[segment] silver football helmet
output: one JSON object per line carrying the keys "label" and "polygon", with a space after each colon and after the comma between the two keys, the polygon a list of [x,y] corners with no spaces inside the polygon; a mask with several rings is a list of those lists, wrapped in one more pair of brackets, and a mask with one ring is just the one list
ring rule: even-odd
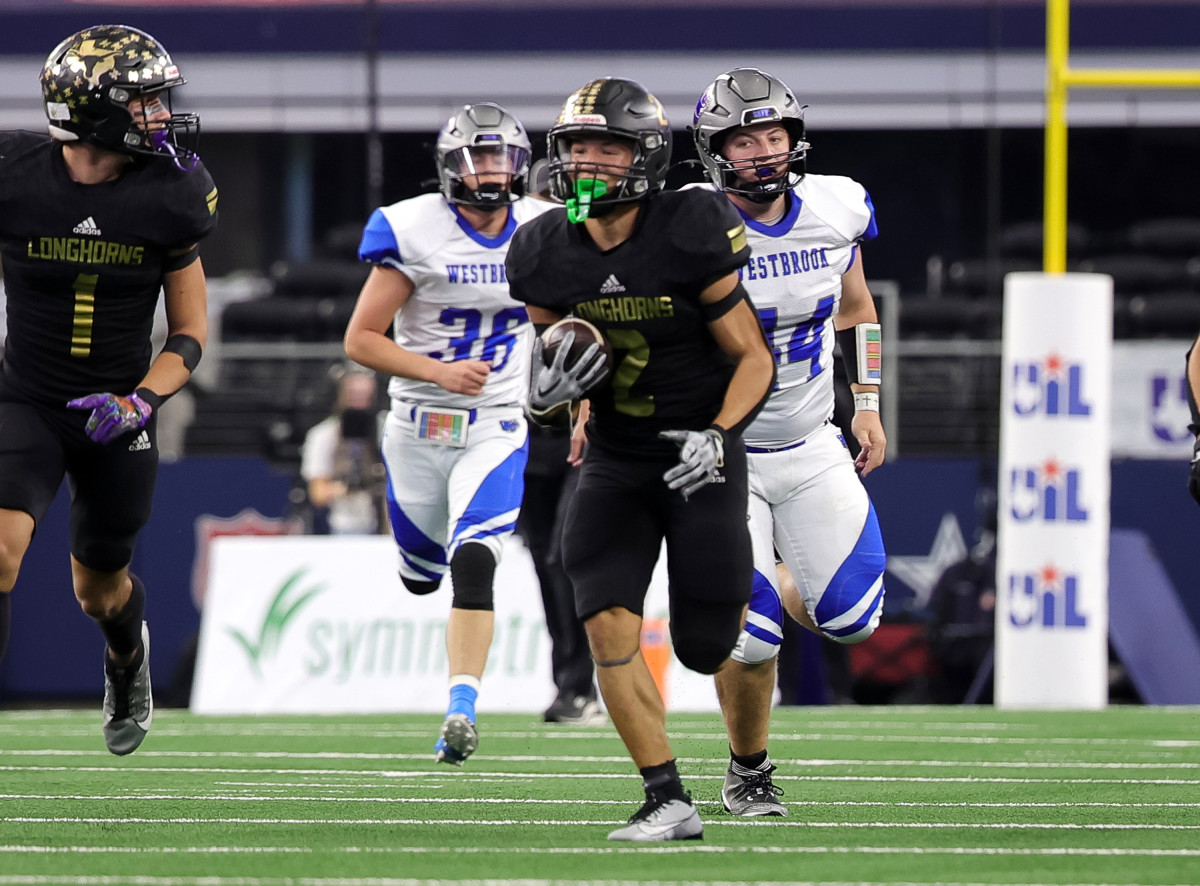
{"label": "silver football helmet", "polygon": [[[804,176],[806,154],[810,145],[805,139],[803,109],[786,83],[756,68],[737,68],[721,75],[704,91],[696,106],[692,128],[692,133],[700,160],[709,178],[719,190],[735,193],[755,202],[769,202],[785,191],[797,185]],[[790,147],[787,152],[732,162],[723,155],[723,147],[734,130],[762,123],[779,123],[790,135]],[[753,170],[753,176],[747,177],[747,170]]]}
{"label": "silver football helmet", "polygon": [[[531,143],[523,126],[511,113],[490,101],[465,106],[448,120],[439,133],[434,151],[440,190],[449,203],[466,205],[487,210],[500,209],[519,199],[525,193],[525,181],[530,167]],[[467,177],[474,179],[468,186]]]}

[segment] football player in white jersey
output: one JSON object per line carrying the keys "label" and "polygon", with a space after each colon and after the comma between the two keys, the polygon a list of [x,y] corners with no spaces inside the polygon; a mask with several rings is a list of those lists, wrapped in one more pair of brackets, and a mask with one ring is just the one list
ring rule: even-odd
{"label": "football player in white jersey", "polygon": [[[875,511],[857,474],[867,475],[884,461],[886,440],[879,415],[879,329],[874,303],[865,280],[859,243],[876,235],[874,208],[863,186],[846,177],[805,174],[806,141],[801,107],[785,83],[755,68],[739,68],[718,76],[698,101],[692,131],[699,155],[712,186],[724,193],[744,218],[752,256],[741,275],[772,346],[777,364],[777,383],[765,407],[746,431],[750,486],[749,515],[755,565],[753,598],[731,664],[714,678],[730,741],[731,761],[722,792],[724,807],[736,816],[787,815],[772,779],[767,740],[785,612],[813,632],[841,643],[858,643],[872,634],[882,614],[885,555]],[[834,404],[832,357],[835,339],[841,343],[854,393],[853,433],[862,449],[853,461],[840,431],[831,421]],[[776,551],[799,589],[780,591]]]}
{"label": "football player in white jersey", "polygon": [[459,766],[478,746],[475,703],[493,634],[493,575],[505,541],[513,531],[522,497],[528,438],[524,409],[528,394],[532,330],[524,305],[510,299],[504,264],[516,226],[553,207],[522,196],[530,158],[530,141],[519,120],[492,102],[466,105],[441,128],[434,151],[441,193],[419,196],[374,210],[364,229],[358,257],[373,264],[345,333],[345,350],[350,359],[391,376],[388,390],[392,401],[381,446],[388,475],[388,511],[399,552],[401,581],[414,594],[433,593],[449,570],[454,592],[446,635],[451,691],[447,715],[434,750],[437,761]]}

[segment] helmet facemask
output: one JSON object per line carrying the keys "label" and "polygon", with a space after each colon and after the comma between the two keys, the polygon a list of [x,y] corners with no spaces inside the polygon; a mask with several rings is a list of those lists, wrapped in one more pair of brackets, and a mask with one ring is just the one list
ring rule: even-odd
{"label": "helmet facemask", "polygon": [[[130,120],[121,137],[123,148],[126,152],[146,156],[169,156],[181,170],[188,171],[194,168],[199,158],[196,152],[200,133],[199,117],[195,114],[177,114],[172,111],[171,87],[138,92],[115,86],[109,89],[109,101],[115,107],[123,107]],[[159,102],[167,116],[156,119],[154,108]],[[129,104],[140,97],[142,101],[140,110],[131,110]]]}
{"label": "helmet facemask", "polygon": [[525,174],[530,162],[530,151],[517,145],[507,145],[497,133],[480,133],[476,145],[453,149],[439,157],[440,172],[448,184],[450,202],[489,211],[501,209],[520,198],[524,194]]}
{"label": "helmet facemask", "polygon": [[611,139],[611,134],[606,131],[574,130],[552,134],[549,170],[551,195],[566,205],[570,222],[582,222],[589,217],[598,218],[611,213],[618,205],[642,199],[651,192],[651,181],[646,169],[646,153],[641,143],[642,139],[655,137],[653,133],[643,134],[642,138],[618,138],[632,148],[632,159],[628,165],[613,164],[592,160],[577,160],[572,157],[572,145],[581,139],[589,137]]}
{"label": "helmet facemask", "polygon": [[754,203],[769,203],[799,184],[805,175],[807,151],[811,145],[805,140],[803,121],[789,119],[777,122],[788,132],[789,146],[786,151],[735,160],[728,159],[725,155],[727,145],[739,127],[732,127],[711,137],[708,166],[713,183],[723,191],[736,194]]}

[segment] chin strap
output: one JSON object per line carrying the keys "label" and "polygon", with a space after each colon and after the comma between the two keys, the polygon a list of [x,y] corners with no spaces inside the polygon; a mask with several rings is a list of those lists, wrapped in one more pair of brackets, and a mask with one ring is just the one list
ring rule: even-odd
{"label": "chin strap", "polygon": [[581,178],[574,183],[576,195],[567,199],[565,203],[569,221],[573,223],[584,222],[589,216],[592,201],[601,197],[607,192],[608,188],[607,184],[601,180],[593,178]]}

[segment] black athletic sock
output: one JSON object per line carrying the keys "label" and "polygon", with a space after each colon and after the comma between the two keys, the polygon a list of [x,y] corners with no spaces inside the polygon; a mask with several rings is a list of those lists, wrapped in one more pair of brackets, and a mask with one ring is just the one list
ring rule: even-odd
{"label": "black athletic sock", "polygon": [[105,663],[106,671],[111,675],[115,677],[122,677],[127,674],[135,673],[141,666],[145,657],[145,647],[140,644],[133,658],[129,663],[123,666],[117,666],[112,659],[111,656],[105,655]]}
{"label": "black athletic sock", "polygon": [[768,760],[768,753],[766,749],[754,754],[744,756],[740,756],[733,753],[731,748],[730,755],[733,762],[747,769],[755,770],[763,768]]}
{"label": "black athletic sock", "polygon": [[0,593],[0,660],[3,660],[8,643],[10,634],[11,612],[11,593]]}
{"label": "black athletic sock", "polygon": [[108,647],[116,656],[123,657],[135,653],[141,647],[141,633],[146,597],[144,585],[136,575],[130,572],[129,576],[132,582],[132,590],[125,606],[112,618],[96,621],[105,637]]}
{"label": "black athletic sock", "polygon": [[648,799],[652,794],[668,800],[690,800],[682,785],[676,766],[675,760],[672,759],[663,764],[643,768],[639,770],[643,778],[643,786]]}

